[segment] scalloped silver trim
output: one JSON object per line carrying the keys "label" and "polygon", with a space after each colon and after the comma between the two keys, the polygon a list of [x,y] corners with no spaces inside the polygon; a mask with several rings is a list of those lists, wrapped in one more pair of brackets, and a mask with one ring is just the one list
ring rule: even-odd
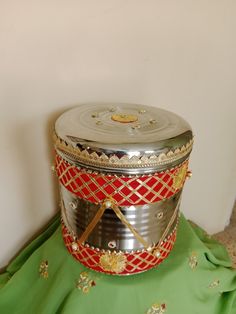
{"label": "scalloped silver trim", "polygon": [[[132,178],[137,177],[135,178],[150,177],[166,173],[168,173],[176,169],[181,168],[184,164],[189,162],[189,158],[187,158],[182,162],[173,167],[161,171],[157,171],[152,173],[136,174],[124,174],[108,172],[104,172],[101,168],[101,171],[99,171],[91,169],[86,168],[82,166],[80,166],[75,163],[71,161],[67,160],[63,154],[57,151],[56,153],[59,157],[63,159],[63,161],[69,165],[69,166],[73,165],[75,167],[80,171],[87,174],[92,174],[104,176],[108,177],[127,178]],[[55,169],[55,173],[57,173],[56,171],[56,167]]]}
{"label": "scalloped silver trim", "polygon": [[184,157],[190,153],[192,149],[193,143],[193,138],[185,145],[180,148],[174,149],[176,150],[171,150],[166,153],[162,153],[158,155],[153,155],[149,156],[145,155],[139,157],[135,156],[130,157],[127,155],[125,155],[120,158],[115,155],[113,155],[110,157],[103,153],[99,155],[95,152],[89,153],[86,149],[82,150],[74,147],[70,144],[58,137],[54,131],[53,137],[55,149],[60,151],[65,154],[82,163],[87,165],[117,168],[134,168],[155,167],[165,165],[176,161]]}

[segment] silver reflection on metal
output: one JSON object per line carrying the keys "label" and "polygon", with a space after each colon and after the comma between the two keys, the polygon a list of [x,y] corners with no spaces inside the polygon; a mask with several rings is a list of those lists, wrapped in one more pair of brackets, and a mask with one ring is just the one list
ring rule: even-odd
{"label": "silver reflection on metal", "polygon": [[[174,196],[166,200],[151,204],[124,206],[120,207],[122,213],[129,222],[147,242],[151,248],[154,244],[158,243],[170,220],[178,203],[182,190]],[[121,221],[110,207],[111,204],[107,203],[106,206],[107,207],[101,219],[88,237],[86,241],[89,245],[102,249],[107,247],[109,242],[116,241],[116,247],[114,248],[109,247],[110,250],[120,250],[124,251],[141,250],[145,247],[136,239],[134,235]],[[64,204],[65,211],[64,216],[67,228],[79,239],[97,212],[101,205],[92,203],[83,199],[76,198],[77,206],[76,210],[73,210],[69,204],[71,202],[75,202],[75,195],[73,195],[61,184],[61,193]],[[153,219],[156,214],[162,212],[163,212],[163,219]],[[169,235],[177,224],[177,217],[168,233]]]}

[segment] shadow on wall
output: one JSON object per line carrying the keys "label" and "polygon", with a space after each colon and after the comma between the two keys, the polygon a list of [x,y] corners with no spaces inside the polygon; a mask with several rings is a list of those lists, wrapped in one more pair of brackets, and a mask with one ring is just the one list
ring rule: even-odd
{"label": "shadow on wall", "polygon": [[[49,115],[47,121],[46,119],[45,136],[45,141],[47,144],[46,146],[47,160],[49,160],[50,164],[51,165],[50,170],[52,170],[52,165],[54,165],[54,158],[55,154],[54,149],[54,145],[52,137],[54,130],[54,126],[57,119],[62,113],[79,105],[79,103],[71,105],[69,105],[59,109],[55,111]],[[58,208],[59,200],[59,190],[58,181],[55,173],[51,178],[51,185],[53,188],[53,198],[55,201],[55,208]]]}
{"label": "shadow on wall", "polygon": [[72,105],[55,110],[50,115],[49,113],[33,116],[15,124],[14,128],[11,128],[9,136],[9,143],[11,143],[11,150],[14,158],[12,162],[14,163],[13,167],[14,171],[13,176],[15,180],[14,184],[18,183],[18,188],[23,206],[18,209],[22,211],[19,216],[24,220],[25,224],[31,226],[31,230],[34,230],[32,236],[26,235],[18,239],[15,248],[18,252],[10,259],[13,260],[25,246],[29,244],[36,236],[40,234],[45,227],[45,223],[51,219],[59,210],[59,193],[57,177],[52,173],[51,168],[54,162],[54,153],[52,135],[56,119],[65,111],[76,106]]}
{"label": "shadow on wall", "polygon": [[[65,108],[56,111],[50,114],[47,120],[46,124],[45,133],[45,137],[47,145],[47,156],[51,166],[50,170],[52,171],[52,167],[54,164],[54,158],[55,154],[54,149],[54,144],[52,138],[54,127],[55,122],[60,115],[69,108],[67,107],[63,107]],[[53,198],[55,201],[55,208],[58,208],[59,198],[59,189],[58,182],[55,172],[54,174],[51,178],[51,184],[53,188]]]}
{"label": "shadow on wall", "polygon": [[[20,214],[25,223],[31,226],[35,233],[29,240],[27,235],[18,240],[17,247],[21,247],[23,243],[27,242],[24,246],[30,242],[35,236],[41,232],[46,221],[50,219],[59,209],[59,193],[57,177],[52,173],[51,168],[54,162],[54,153],[52,135],[54,124],[59,115],[68,109],[75,106],[71,105],[55,110],[50,114],[47,113],[36,116],[32,116],[20,122],[15,123],[15,127],[10,130],[9,139],[14,157],[13,159],[15,172],[15,179],[18,184],[23,205],[21,209],[22,213]],[[41,226],[38,224],[41,220]]]}

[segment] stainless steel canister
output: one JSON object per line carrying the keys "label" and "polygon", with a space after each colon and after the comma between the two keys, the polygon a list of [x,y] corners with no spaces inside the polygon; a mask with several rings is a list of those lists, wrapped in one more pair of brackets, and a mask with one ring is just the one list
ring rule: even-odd
{"label": "stainless steel canister", "polygon": [[190,126],[183,118],[171,112],[154,107],[135,104],[96,104],[80,105],[65,112],[56,120],[54,137],[56,156],[56,166],[60,184],[62,207],[62,215],[64,223],[74,239],[80,239],[80,243],[98,250],[121,252],[133,252],[153,248],[163,240],[163,233],[167,237],[175,230],[178,219],[178,212],[183,185],[188,174],[188,161],[193,142],[193,134]]}

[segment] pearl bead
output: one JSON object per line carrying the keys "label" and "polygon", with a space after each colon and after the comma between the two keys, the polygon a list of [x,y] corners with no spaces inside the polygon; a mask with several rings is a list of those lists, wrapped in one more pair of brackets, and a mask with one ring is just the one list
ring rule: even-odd
{"label": "pearl bead", "polygon": [[110,208],[112,205],[111,201],[107,200],[106,202],[105,200],[105,204],[106,208]]}
{"label": "pearl bead", "polygon": [[160,251],[158,250],[156,250],[154,254],[155,254],[156,257],[160,257],[161,255]]}
{"label": "pearl bead", "polygon": [[188,170],[190,171],[187,171],[186,177],[189,178],[193,177],[192,176],[192,171]]}
{"label": "pearl bead", "polygon": [[77,251],[78,249],[78,244],[75,242],[73,242],[71,246],[73,251]]}

